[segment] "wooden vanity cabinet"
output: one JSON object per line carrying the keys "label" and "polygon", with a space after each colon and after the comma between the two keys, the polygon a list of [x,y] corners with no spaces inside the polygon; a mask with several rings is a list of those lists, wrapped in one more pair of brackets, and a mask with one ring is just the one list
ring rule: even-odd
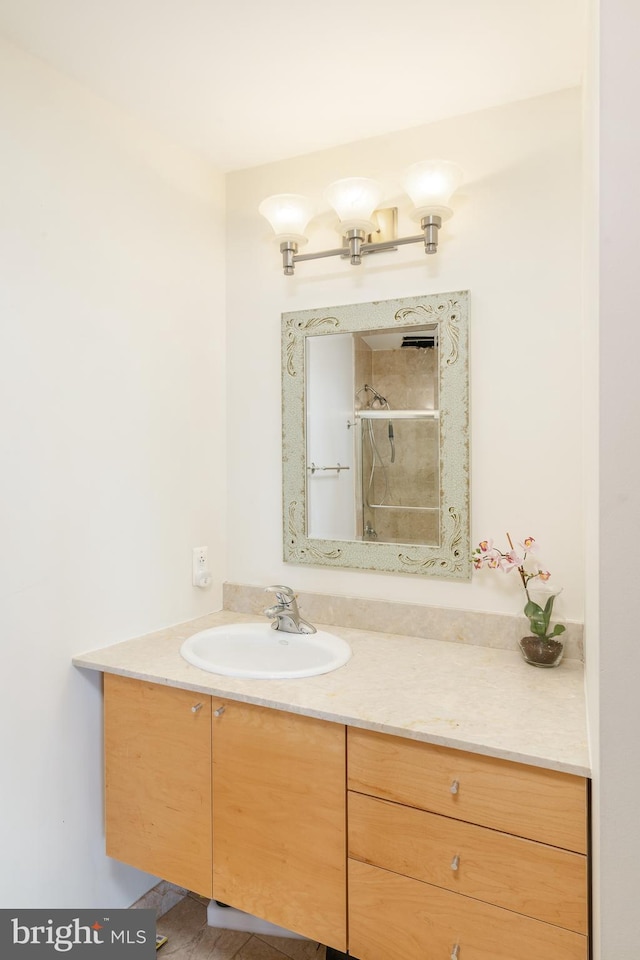
{"label": "wooden vanity cabinet", "polygon": [[228,904],[363,960],[584,960],[588,957],[587,781],[579,777],[317,719],[105,673],[106,834],[109,855],[176,884]]}
{"label": "wooden vanity cabinet", "polygon": [[212,893],[211,757],[211,698],[185,690],[106,673],[104,679],[106,849],[108,855],[180,886],[209,897]]}
{"label": "wooden vanity cabinet", "polygon": [[348,737],[349,834],[349,951],[362,960],[517,960],[586,960],[587,956],[587,782],[580,777],[386,735],[349,728]]}
{"label": "wooden vanity cabinet", "polygon": [[338,724],[265,707],[213,698],[213,824],[214,846],[213,888],[214,898],[341,951],[346,951],[346,827],[345,726]]}
{"label": "wooden vanity cabinet", "polygon": [[206,696],[181,689],[105,673],[104,690],[106,810],[106,842],[108,855],[187,889],[221,901],[341,951],[346,951],[346,811],[345,726],[259,706]]}

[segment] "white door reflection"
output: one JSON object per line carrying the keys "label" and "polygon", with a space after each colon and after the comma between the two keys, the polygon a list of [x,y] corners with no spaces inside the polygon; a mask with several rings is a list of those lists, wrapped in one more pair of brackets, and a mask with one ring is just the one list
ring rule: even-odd
{"label": "white door reflection", "polygon": [[390,543],[439,544],[440,527],[440,440],[438,400],[438,337],[434,325],[419,328],[308,336],[305,343],[306,497],[306,535],[311,538],[337,540],[375,540]]}
{"label": "white door reflection", "polygon": [[357,535],[356,501],[355,490],[356,478],[354,450],[354,435],[348,424],[353,420],[353,390],[354,348],[352,334],[335,334],[330,336],[310,337],[306,339],[306,413],[307,536],[311,538],[325,538],[341,540],[355,540]]}

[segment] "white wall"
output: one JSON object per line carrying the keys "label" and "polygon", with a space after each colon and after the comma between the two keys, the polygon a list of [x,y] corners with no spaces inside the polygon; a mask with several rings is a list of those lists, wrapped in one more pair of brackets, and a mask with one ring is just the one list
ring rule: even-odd
{"label": "white wall", "polygon": [[[597,883],[596,960],[637,960],[640,940],[639,886],[640,822],[638,815],[640,772],[638,681],[640,674],[640,629],[636,605],[638,578],[635,548],[640,532],[640,470],[638,369],[640,360],[640,330],[636,309],[640,296],[637,229],[640,212],[640,198],[637,182],[640,165],[640,127],[628,110],[640,98],[640,74],[637,53],[640,37],[640,7],[629,0],[600,0],[599,88],[591,90],[591,106],[599,120],[599,201],[600,225],[598,241],[600,336],[600,514],[589,526],[599,522],[599,546],[589,554],[590,568],[599,579],[599,611],[595,604],[587,622],[590,707],[596,752],[594,758],[594,794]],[[590,656],[599,636],[599,660]]]}
{"label": "white wall", "polygon": [[[583,534],[581,448],[581,103],[579,91],[571,90],[229,175],[227,179],[227,265],[229,364],[229,519],[230,538],[228,580],[258,584],[287,582],[297,589],[513,613],[522,611],[522,599],[517,582],[500,574],[475,577],[471,584],[450,583],[426,578],[286,565],[281,562],[280,376],[280,315],[283,311],[463,289],[471,291],[472,451],[472,538],[533,535],[545,546],[544,559],[564,591],[558,609],[566,618],[583,619]],[[396,178],[407,164],[436,155],[459,162],[467,176],[455,202],[455,217],[442,229],[439,254],[427,259],[419,245],[370,258],[358,269],[336,259],[299,263],[294,278],[283,277],[268,223],[257,214],[258,202],[269,194],[288,191],[320,197],[325,186],[339,177],[360,174],[380,178],[400,204],[400,234],[416,233]],[[337,246],[331,213],[323,214],[305,251]]]}
{"label": "white wall", "polygon": [[[166,142],[65,78],[3,42],[0,46],[0,411],[0,600],[2,769],[0,835],[0,906],[127,906],[150,885],[150,879],[109,860],[104,856],[99,680],[70,666],[72,654],[193,617],[219,606],[224,544],[224,234],[223,178],[198,159]],[[210,547],[215,587],[203,593],[191,586],[191,548],[205,543]]]}

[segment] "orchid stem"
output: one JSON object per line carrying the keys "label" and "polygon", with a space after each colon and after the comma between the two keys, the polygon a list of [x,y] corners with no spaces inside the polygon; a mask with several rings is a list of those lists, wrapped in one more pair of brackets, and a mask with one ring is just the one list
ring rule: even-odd
{"label": "orchid stem", "polygon": [[[528,599],[529,597],[527,589],[527,585],[528,579],[525,573],[524,567],[522,565],[517,568]],[[507,531],[506,536],[512,552],[514,548],[512,540],[509,533]]]}

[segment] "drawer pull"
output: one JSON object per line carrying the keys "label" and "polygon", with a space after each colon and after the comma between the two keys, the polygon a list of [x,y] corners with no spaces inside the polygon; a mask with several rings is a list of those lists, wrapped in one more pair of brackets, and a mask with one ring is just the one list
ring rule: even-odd
{"label": "drawer pull", "polygon": [[457,780],[453,780],[450,787],[450,793],[453,795],[457,795],[459,790],[459,781]]}
{"label": "drawer pull", "polygon": [[201,709],[202,709],[203,705],[202,703],[198,703],[191,707],[191,709],[192,713],[196,713]]}
{"label": "drawer pull", "polygon": [[225,711],[225,706],[223,705],[214,710],[213,712],[215,717],[220,717]]}
{"label": "drawer pull", "polygon": [[459,944],[455,944],[452,949],[450,956],[450,960],[459,960],[460,950]]}
{"label": "drawer pull", "polygon": [[457,871],[459,867],[460,859],[459,855],[455,855],[452,860],[450,866],[453,871]]}

